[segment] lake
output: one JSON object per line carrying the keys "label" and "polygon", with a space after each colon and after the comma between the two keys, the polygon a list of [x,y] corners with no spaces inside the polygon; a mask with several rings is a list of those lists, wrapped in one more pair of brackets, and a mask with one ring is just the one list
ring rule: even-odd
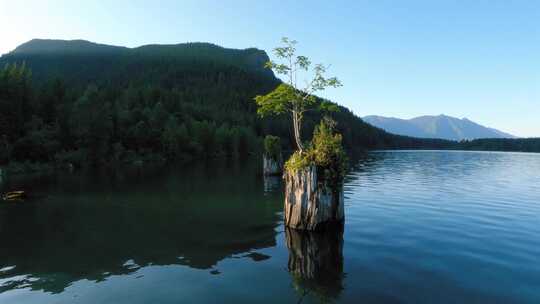
{"label": "lake", "polygon": [[182,167],[132,168],[96,172],[70,173],[10,179],[1,186],[2,191],[23,188],[36,196],[25,203],[0,203],[0,303],[317,303],[324,302],[347,303],[540,303],[540,154],[442,151],[379,151],[353,159],[345,184],[345,224],[343,233],[306,234],[285,229],[282,223],[283,185],[279,178],[262,178],[260,162],[245,161],[222,165],[213,162]]}

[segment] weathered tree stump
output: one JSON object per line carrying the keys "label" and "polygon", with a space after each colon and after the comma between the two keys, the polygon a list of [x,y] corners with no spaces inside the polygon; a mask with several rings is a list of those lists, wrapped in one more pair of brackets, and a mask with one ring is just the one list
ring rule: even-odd
{"label": "weathered tree stump", "polygon": [[324,231],[320,232],[302,231],[286,228],[286,243],[289,251],[288,270],[294,278],[293,283],[297,290],[303,290],[304,294],[312,292],[323,298],[334,298],[338,296],[343,288],[343,230],[338,228],[336,231]]}
{"label": "weathered tree stump", "polygon": [[264,154],[263,157],[263,174],[267,176],[271,176],[280,175],[283,173],[283,162],[281,156],[276,159],[275,159]]}
{"label": "weathered tree stump", "polygon": [[334,185],[327,181],[318,178],[317,173],[317,167],[313,165],[308,167],[292,171],[287,170],[284,175],[285,181],[285,225],[291,228],[305,230],[323,230],[326,226],[342,225],[344,220],[344,204],[343,187]]}

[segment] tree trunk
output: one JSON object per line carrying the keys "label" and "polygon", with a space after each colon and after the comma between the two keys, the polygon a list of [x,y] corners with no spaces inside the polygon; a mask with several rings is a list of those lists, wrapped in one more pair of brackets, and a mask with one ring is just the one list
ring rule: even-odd
{"label": "tree trunk", "polygon": [[285,173],[285,204],[284,208],[285,214],[285,225],[294,229],[307,230],[322,230],[329,226],[343,224],[344,218],[344,207],[343,186],[332,186],[326,181],[318,179],[316,166],[309,167]]}
{"label": "tree trunk", "polygon": [[304,152],[304,147],[302,142],[301,133],[301,124],[302,118],[301,118],[299,113],[295,111],[293,113],[293,124],[295,141],[300,152]]}

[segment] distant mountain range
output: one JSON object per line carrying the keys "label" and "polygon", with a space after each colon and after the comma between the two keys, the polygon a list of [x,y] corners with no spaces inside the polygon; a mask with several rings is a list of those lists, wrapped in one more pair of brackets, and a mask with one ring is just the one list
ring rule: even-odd
{"label": "distant mountain range", "polygon": [[461,119],[445,115],[431,116],[422,116],[410,119],[403,119],[371,115],[373,116],[362,117],[364,121],[370,124],[385,130],[391,133],[413,137],[426,138],[437,138],[451,140],[468,140],[484,138],[517,138],[516,136],[491,128],[483,126],[466,118]]}

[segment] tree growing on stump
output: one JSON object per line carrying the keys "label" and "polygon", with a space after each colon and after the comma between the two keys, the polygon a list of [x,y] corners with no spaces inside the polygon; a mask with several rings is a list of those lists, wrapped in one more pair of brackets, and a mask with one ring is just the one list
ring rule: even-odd
{"label": "tree growing on stump", "polygon": [[296,151],[285,164],[285,204],[284,209],[286,226],[297,229],[306,230],[323,230],[330,226],[344,223],[344,207],[343,184],[346,168],[347,158],[342,146],[342,140],[341,135],[335,132],[335,122],[328,118],[324,118],[315,130],[311,144],[304,152]]}
{"label": "tree growing on stump", "polygon": [[[266,67],[273,69],[276,73],[285,76],[286,81],[266,95],[254,97],[258,107],[258,114],[262,116],[286,114],[291,115],[295,142],[298,149],[285,164],[285,225],[296,229],[311,230],[323,229],[327,224],[342,223],[344,218],[343,209],[343,191],[342,184],[346,160],[341,143],[341,136],[335,133],[335,123],[329,119],[324,119],[315,131],[312,143],[306,145],[302,140],[302,122],[305,112],[314,110],[333,111],[338,110],[336,105],[326,101],[322,101],[313,94],[329,87],[338,87],[342,85],[337,78],[324,76],[328,67],[318,63],[312,67],[311,62],[306,56],[296,55],[296,41],[282,38],[283,46],[274,49],[275,56],[282,62],[267,62]],[[303,75],[308,74],[310,78],[300,79]],[[304,85],[300,86],[301,81]]]}
{"label": "tree growing on stump", "polygon": [[[306,56],[296,55],[296,47],[297,41],[286,38],[282,38],[283,46],[274,49],[274,53],[280,62],[270,61],[266,63],[266,67],[285,77],[286,81],[266,95],[254,97],[258,107],[257,113],[262,116],[270,115],[289,114],[292,118],[295,142],[299,151],[303,152],[305,147],[302,141],[302,122],[305,112],[313,110],[324,110],[333,111],[337,110],[337,105],[326,101],[318,102],[315,93],[322,91],[329,87],[337,87],[341,86],[341,82],[335,77],[324,77],[329,66],[321,64],[317,64],[312,67],[312,63]],[[306,75],[306,79],[301,77]]]}

